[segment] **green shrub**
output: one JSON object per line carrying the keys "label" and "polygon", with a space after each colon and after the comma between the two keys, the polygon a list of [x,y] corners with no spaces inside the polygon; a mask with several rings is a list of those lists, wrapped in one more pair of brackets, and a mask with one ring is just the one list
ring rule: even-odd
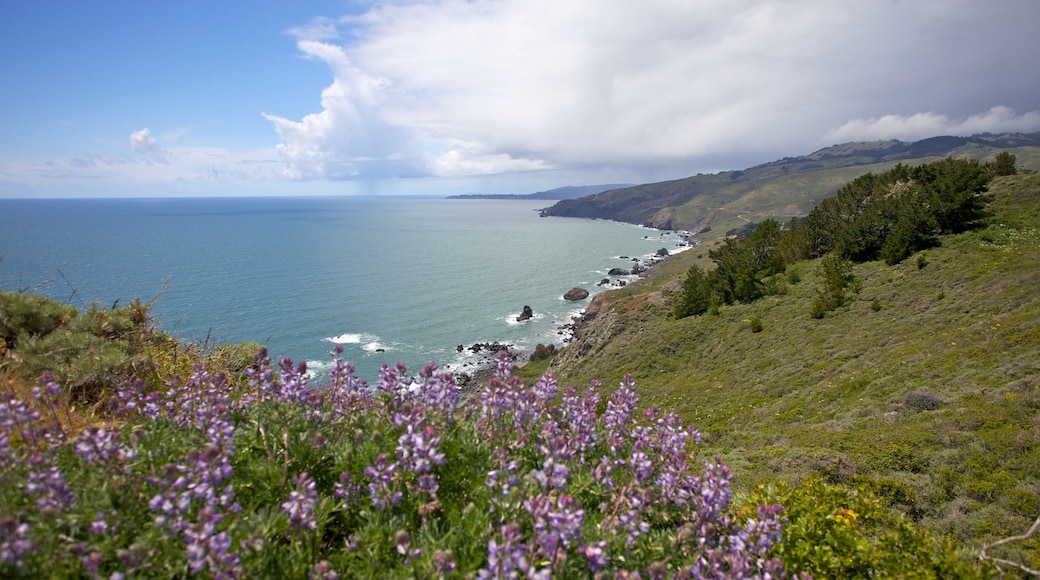
{"label": "green shrub", "polygon": [[783,541],[772,549],[785,564],[785,572],[789,574],[808,573],[817,578],[975,578],[987,576],[990,569],[974,565],[968,555],[958,550],[950,540],[936,537],[918,527],[905,516],[887,508],[884,501],[864,485],[831,485],[813,477],[796,486],[776,485],[759,487],[748,499],[753,505],[763,501],[778,502],[784,507],[787,522],[783,530]]}
{"label": "green shrub", "polygon": [[763,325],[761,319],[758,317],[754,317],[749,320],[749,328],[752,333],[758,333],[763,331]]}

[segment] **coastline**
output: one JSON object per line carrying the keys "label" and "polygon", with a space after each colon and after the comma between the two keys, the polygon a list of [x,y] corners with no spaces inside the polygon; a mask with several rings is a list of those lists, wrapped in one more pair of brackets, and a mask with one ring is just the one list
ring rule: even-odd
{"label": "coastline", "polygon": [[[596,316],[599,310],[599,300],[609,292],[623,288],[630,283],[635,283],[649,276],[653,268],[675,255],[692,249],[698,246],[699,242],[692,233],[672,230],[681,242],[673,249],[669,249],[666,255],[657,253],[639,258],[618,257],[631,260],[640,266],[627,275],[613,276],[614,280],[607,284],[597,283],[596,287],[601,289],[587,298],[587,304],[555,329],[556,334],[564,337],[557,353],[580,338],[582,332]],[[474,363],[466,363],[473,368],[459,369],[452,369],[460,390],[460,395],[463,400],[468,399],[492,378],[496,370],[496,358],[501,350],[509,353],[516,368],[523,368],[529,361],[534,349],[515,349],[514,345],[506,344],[500,349]],[[475,343],[472,348],[480,345]]]}

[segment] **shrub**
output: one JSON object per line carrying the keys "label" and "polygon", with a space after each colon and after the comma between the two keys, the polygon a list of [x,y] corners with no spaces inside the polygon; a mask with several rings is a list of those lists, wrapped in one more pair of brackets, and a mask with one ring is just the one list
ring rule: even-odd
{"label": "shrub", "polygon": [[831,485],[813,477],[796,486],[780,485],[759,487],[750,497],[751,503],[776,502],[784,507],[787,522],[783,528],[782,539],[771,551],[783,561],[788,574],[808,573],[817,578],[968,578],[983,577],[988,570],[974,566],[966,553],[961,552],[948,540],[939,540],[917,527],[903,515],[887,509],[884,501],[863,485]]}
{"label": "shrub", "polygon": [[938,409],[942,404],[941,399],[936,395],[930,391],[924,390],[915,390],[910,392],[905,396],[904,401],[907,408],[916,412],[930,411]]}

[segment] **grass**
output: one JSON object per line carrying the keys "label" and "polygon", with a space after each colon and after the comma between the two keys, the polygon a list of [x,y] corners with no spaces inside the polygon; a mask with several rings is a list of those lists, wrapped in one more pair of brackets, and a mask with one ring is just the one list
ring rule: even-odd
{"label": "grass", "polygon": [[[934,530],[971,545],[1022,532],[1036,518],[1040,502],[1040,328],[1040,174],[1001,177],[990,186],[996,197],[989,227],[943,239],[941,245],[892,267],[876,261],[855,266],[860,289],[850,303],[814,321],[808,308],[821,283],[815,263],[799,264],[796,277],[786,276],[783,293],[748,304],[724,305],[718,314],[674,320],[669,313],[669,292],[696,258],[699,248],[666,261],[647,280],[605,295],[589,309],[597,315],[577,342],[564,350],[550,365],[564,384],[582,384],[597,376],[609,387],[631,372],[645,403],[671,409],[705,433],[706,446],[732,466],[741,487],[780,479],[796,482],[816,474],[829,481],[869,480],[890,496],[891,503]],[[927,392],[940,404],[923,410],[911,394]],[[750,332],[748,321],[759,321],[761,332]],[[1038,545],[1030,544],[1035,564]]]}

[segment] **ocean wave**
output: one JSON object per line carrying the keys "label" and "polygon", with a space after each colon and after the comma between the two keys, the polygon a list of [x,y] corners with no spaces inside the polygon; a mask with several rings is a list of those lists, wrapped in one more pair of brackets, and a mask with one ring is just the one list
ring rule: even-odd
{"label": "ocean wave", "polygon": [[336,336],[321,339],[325,342],[342,345],[361,345],[364,350],[372,352],[381,348],[386,349],[381,343],[381,338],[375,335],[364,333],[346,333]]}
{"label": "ocean wave", "polygon": [[372,341],[363,344],[362,349],[368,352],[384,352],[390,349],[385,346],[377,341]]}
{"label": "ocean wave", "polygon": [[323,338],[322,341],[338,344],[358,344],[362,342],[363,334],[346,333],[336,336]]}

